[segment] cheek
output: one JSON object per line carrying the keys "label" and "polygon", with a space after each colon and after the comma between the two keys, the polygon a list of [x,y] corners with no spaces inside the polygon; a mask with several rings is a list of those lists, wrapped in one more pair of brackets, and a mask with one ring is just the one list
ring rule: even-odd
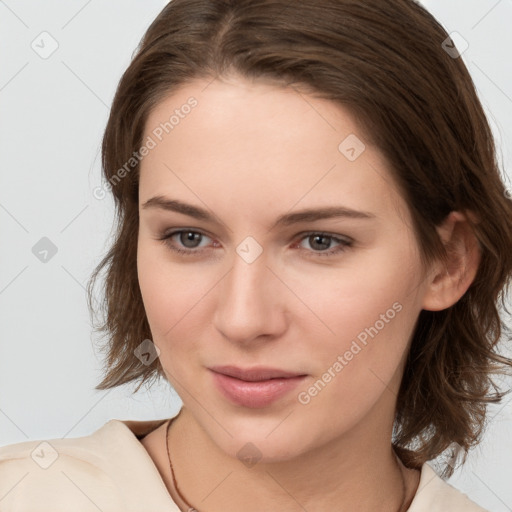
{"label": "cheek", "polygon": [[137,257],[138,280],[153,341],[160,351],[160,361],[170,381],[175,385],[174,375],[183,377],[193,372],[195,366],[182,364],[186,359],[199,353],[201,341],[205,339],[204,330],[210,325],[209,321],[211,314],[209,310],[208,294],[212,293],[219,276],[212,275],[213,269],[190,270],[191,266],[172,263],[161,246],[154,246],[153,242],[140,239]]}
{"label": "cheek", "polygon": [[[300,390],[299,402],[310,409],[310,414],[323,418],[326,424],[340,422],[349,426],[358,422],[367,411],[381,398],[390,404],[396,397],[399,382],[394,377],[408,349],[408,343],[418,312],[404,284],[397,286],[398,280],[393,281],[388,273],[386,279],[381,279],[380,285],[389,280],[390,287],[380,286],[367,275],[368,281],[353,279],[340,280],[334,293],[318,303],[318,315],[336,334],[329,333],[324,327],[324,334],[312,351],[314,339],[310,339],[309,352],[312,356],[311,364],[315,371],[307,386]],[[332,418],[332,410],[343,412],[337,419]]]}
{"label": "cheek", "polygon": [[153,248],[152,241],[148,242],[143,239],[139,241],[137,260],[138,281],[146,313],[155,342],[160,346],[163,340],[172,335],[186,318],[187,314],[200,299],[204,283],[200,284],[196,273],[187,271],[183,266],[172,265],[165,260],[165,249],[159,246]]}
{"label": "cheek", "polygon": [[[361,258],[354,258],[338,269],[324,269],[320,272],[303,273],[290,276],[290,286],[310,309],[312,314],[295,316],[298,322],[307,321],[311,326],[315,321],[322,330],[322,337],[334,341],[351,339],[376,323],[379,332],[390,331],[391,324],[400,325],[399,317],[405,315],[396,311],[414,302],[415,272],[411,266],[403,263],[408,261],[406,254],[401,258],[393,258],[391,254],[376,251]],[[396,263],[389,263],[390,258]]]}
{"label": "cheek", "polygon": [[[295,316],[302,332],[309,333],[309,352],[314,342],[315,366],[317,377],[329,372],[337,376],[343,373],[345,377],[335,379],[340,385],[340,392],[349,385],[355,389],[362,389],[388,382],[400,363],[408,347],[408,341],[420,310],[415,295],[416,277],[415,264],[411,254],[396,254],[392,249],[357,260],[357,265],[351,265],[336,272],[325,272],[324,276],[318,274],[297,280],[295,290],[302,289],[302,298],[306,304],[312,304],[313,314]],[[329,380],[329,375],[325,375],[325,380]]]}

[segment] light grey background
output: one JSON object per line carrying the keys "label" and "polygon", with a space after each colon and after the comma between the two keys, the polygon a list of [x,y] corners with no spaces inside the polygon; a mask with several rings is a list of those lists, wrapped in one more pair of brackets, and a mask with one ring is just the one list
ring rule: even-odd
{"label": "light grey background", "polygon": [[[95,351],[84,289],[91,272],[107,249],[114,212],[111,198],[96,199],[92,190],[101,185],[100,162],[100,143],[117,83],[146,28],[165,4],[165,0],[56,1],[0,0],[0,146],[1,150],[0,227],[2,237],[0,259],[0,445],[28,440],[87,435],[111,419],[152,419],[174,415],[181,403],[177,395],[165,384],[132,395],[130,385],[105,392],[92,389],[100,381],[101,355]],[[456,30],[469,45],[462,57],[470,70],[499,144],[500,158],[510,181],[512,150],[512,67],[510,63],[512,0],[427,0],[423,2],[450,33]],[[471,455],[463,468],[448,481],[492,512],[512,511],[510,468],[512,464],[512,404],[510,395],[503,404],[490,408],[489,425],[481,445]],[[45,236],[57,247],[57,253],[43,264],[31,250]],[[53,45],[59,45],[48,57]]]}

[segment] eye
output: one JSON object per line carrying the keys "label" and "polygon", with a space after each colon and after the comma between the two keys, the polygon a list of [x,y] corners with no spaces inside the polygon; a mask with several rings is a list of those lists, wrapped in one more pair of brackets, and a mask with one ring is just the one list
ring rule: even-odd
{"label": "eye", "polygon": [[[347,238],[343,238],[328,233],[318,232],[311,232],[306,234],[301,238],[301,242],[306,241],[313,250],[307,252],[311,252],[316,256],[332,256],[340,253],[344,251],[353,244],[353,240]],[[330,248],[333,241],[338,245],[333,248]]]}
{"label": "eye", "polygon": [[188,255],[196,255],[201,252],[204,247],[200,247],[200,243],[206,238],[212,240],[208,236],[201,232],[189,229],[184,229],[165,233],[157,239],[161,241],[169,248],[178,253]]}

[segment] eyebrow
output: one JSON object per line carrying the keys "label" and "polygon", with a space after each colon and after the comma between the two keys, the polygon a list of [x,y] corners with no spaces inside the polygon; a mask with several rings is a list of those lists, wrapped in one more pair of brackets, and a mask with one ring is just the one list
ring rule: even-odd
{"label": "eyebrow", "polygon": [[[314,208],[306,209],[285,214],[278,218],[271,229],[279,226],[283,227],[302,222],[310,222],[332,218],[371,219],[377,217],[373,213],[351,209],[341,206],[327,206],[329,207]],[[180,213],[204,221],[215,222],[214,216],[205,209],[173,199],[158,195],[151,198],[142,204],[142,209],[160,209]]]}

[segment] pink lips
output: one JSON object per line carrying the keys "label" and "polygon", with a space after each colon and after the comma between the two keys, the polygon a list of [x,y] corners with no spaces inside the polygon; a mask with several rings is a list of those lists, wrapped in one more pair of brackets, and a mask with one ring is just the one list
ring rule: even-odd
{"label": "pink lips", "polygon": [[289,372],[277,369],[262,367],[243,369],[232,366],[218,366],[210,368],[215,384],[225,397],[237,405],[252,408],[261,408],[269,405],[296,387],[299,383],[303,381],[306,375]]}

